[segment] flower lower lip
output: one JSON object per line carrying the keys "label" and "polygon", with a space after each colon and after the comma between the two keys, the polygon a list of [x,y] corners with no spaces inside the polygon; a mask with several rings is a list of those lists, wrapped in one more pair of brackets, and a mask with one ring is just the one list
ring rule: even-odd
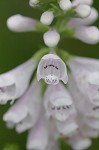
{"label": "flower lower lip", "polygon": [[57,120],[62,121],[64,121],[69,117],[64,115],[58,114],[60,115],[57,115],[55,116]]}

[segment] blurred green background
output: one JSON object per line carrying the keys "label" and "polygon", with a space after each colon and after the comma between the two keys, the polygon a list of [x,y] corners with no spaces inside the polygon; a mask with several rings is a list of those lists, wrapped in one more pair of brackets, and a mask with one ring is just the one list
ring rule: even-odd
{"label": "blurred green background", "polygon": [[[2,73],[11,69],[28,59],[28,58],[32,56],[33,53],[37,50],[43,45],[44,45],[42,38],[42,34],[32,33],[13,33],[8,30],[6,26],[6,22],[7,18],[15,14],[21,14],[27,16],[29,16],[35,18],[40,18],[40,12],[37,10],[32,9],[28,4],[28,0],[0,0],[0,73]],[[8,130],[5,125],[6,124],[2,121],[2,117],[4,113],[5,113],[9,106],[9,104],[5,106],[0,106],[0,150],[4,147],[5,144],[11,143],[11,144],[15,143],[19,145],[19,150],[25,150],[25,147],[27,132],[20,135],[18,134],[13,130]],[[61,42],[59,46],[74,54],[82,56],[94,57],[99,59],[99,44],[92,46],[94,45],[87,45],[79,41],[71,39],[63,39],[65,40]],[[98,150],[99,148],[99,139],[95,139],[93,145],[90,149],[91,150]],[[94,0],[94,5],[99,11],[99,2],[98,0]],[[94,24],[97,25],[99,28],[99,20]],[[64,150],[66,149],[62,144],[62,149]],[[68,147],[67,149],[69,150],[70,148]],[[13,148],[10,150],[14,150]]]}

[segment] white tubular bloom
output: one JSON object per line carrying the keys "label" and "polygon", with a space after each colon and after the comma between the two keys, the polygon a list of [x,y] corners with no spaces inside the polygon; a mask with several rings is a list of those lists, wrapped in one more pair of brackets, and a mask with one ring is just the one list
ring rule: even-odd
{"label": "white tubular bloom", "polygon": [[90,139],[86,137],[85,137],[79,133],[73,136],[68,140],[68,144],[74,149],[72,150],[82,150],[86,149],[90,147],[92,143]]}
{"label": "white tubular bloom", "polygon": [[93,4],[93,0],[73,0],[72,4],[74,5],[72,6],[76,6],[82,4],[92,5]]}
{"label": "white tubular bloom", "polygon": [[91,9],[89,5],[81,4],[82,5],[78,5],[75,10],[79,17],[84,18],[88,17],[90,15],[91,11]]}
{"label": "white tubular bloom", "polygon": [[[77,58],[72,59],[68,62],[74,79],[76,82],[76,86],[77,84],[78,88],[82,94],[88,97],[86,97],[87,101],[89,100],[92,104],[93,105],[97,105],[98,107],[99,103],[99,61],[97,59],[93,59],[80,57],[75,57]],[[80,83],[80,87],[79,85]]]}
{"label": "white tubular bloom", "polygon": [[23,95],[26,90],[28,87],[30,79],[34,70],[36,66],[36,63],[32,57],[31,59],[30,59],[21,65],[10,71],[6,73],[1,74],[0,77],[0,103],[2,104],[6,104],[7,102],[8,101],[12,99],[13,100],[17,99],[18,98]]}
{"label": "white tubular bloom", "polygon": [[41,16],[40,20],[42,24],[49,25],[51,24],[54,18],[54,15],[52,11],[48,10],[49,11],[44,12]]}
{"label": "white tubular bloom", "polygon": [[7,113],[4,114],[3,119],[6,123],[7,122],[8,127],[12,126],[10,125],[15,125],[16,127],[17,132],[21,133],[22,132],[30,128],[35,124],[39,117],[41,110],[42,105],[41,104],[41,96],[40,85],[37,81],[33,81],[33,82],[30,87],[28,91],[9,109]]}
{"label": "white tubular bloom", "polygon": [[29,5],[32,7],[36,7],[39,2],[39,0],[29,0]]}
{"label": "white tubular bloom", "polygon": [[58,32],[55,31],[57,30],[51,30],[49,31],[45,33],[44,33],[43,37],[45,44],[49,47],[55,47],[58,43],[60,39],[60,36]]}
{"label": "white tubular bloom", "polygon": [[97,44],[99,41],[99,29],[97,27],[93,26],[89,27],[85,26],[81,26],[77,28],[76,27],[75,36],[75,37],[85,43],[90,44]]}
{"label": "white tubular bloom", "polygon": [[49,141],[48,142],[49,138],[49,134],[50,134],[49,128],[47,122],[48,121],[44,119],[46,118],[41,117],[39,121],[37,123],[34,128],[31,129],[28,136],[27,145],[27,149],[32,150],[32,149],[35,150],[46,150],[47,146]]}
{"label": "white tubular bloom", "polygon": [[27,32],[36,30],[36,27],[37,21],[31,18],[23,16],[19,14],[12,16],[9,18],[8,17],[7,24],[8,27],[11,31],[16,32]]}
{"label": "white tubular bloom", "polygon": [[66,84],[68,81],[67,71],[66,66],[62,59],[60,58],[55,54],[48,54],[44,56],[43,56],[38,65],[37,72],[37,76],[38,82],[40,79],[44,79],[47,84],[51,84],[55,85],[59,83],[59,80],[61,80]]}
{"label": "white tubular bloom", "polygon": [[44,97],[45,101],[44,102],[46,111],[49,118],[51,116],[57,120],[61,121],[65,121],[67,118],[73,114],[74,114],[74,110],[75,112],[73,105],[72,107],[73,102],[71,97],[68,91],[69,90],[66,90],[64,86],[60,84],[59,84],[55,86],[49,86],[45,94],[45,99]]}
{"label": "white tubular bloom", "polygon": [[91,12],[89,16],[85,18],[73,18],[68,22],[68,26],[69,26],[75,29],[76,27],[84,25],[89,25],[93,23],[97,20],[99,15],[98,16],[98,11],[94,8],[92,6],[91,11]]}
{"label": "white tubular bloom", "polygon": [[[69,89],[72,95],[75,102],[76,107],[77,111],[83,115],[83,116],[88,117],[94,117],[98,119],[99,119],[99,105],[93,104],[90,100],[88,96],[86,95],[87,91],[88,90],[84,87],[83,86],[84,90],[81,92],[82,89],[80,91],[80,88],[77,84],[78,83],[73,81],[76,79],[69,78]],[[80,84],[82,88],[82,86],[82,83],[80,82],[79,81],[79,86]],[[75,84],[76,85],[78,86],[76,88]]]}
{"label": "white tubular bloom", "polygon": [[59,5],[62,10],[67,11],[72,8],[72,4],[70,0],[59,0]]}

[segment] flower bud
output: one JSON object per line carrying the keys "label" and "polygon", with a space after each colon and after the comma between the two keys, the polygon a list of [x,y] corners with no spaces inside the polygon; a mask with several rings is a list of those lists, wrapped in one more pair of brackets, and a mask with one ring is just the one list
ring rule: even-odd
{"label": "flower bud", "polygon": [[79,5],[76,7],[76,12],[81,18],[85,18],[89,16],[91,12],[91,10],[90,6],[83,4]]}
{"label": "flower bud", "polygon": [[32,7],[36,7],[39,2],[39,0],[30,0],[29,3],[30,6]]}
{"label": "flower bud", "polygon": [[7,23],[8,28],[12,31],[15,32],[27,32],[35,30],[36,25],[37,21],[31,18],[27,17],[17,14],[18,15],[10,16],[12,17],[8,18]]}
{"label": "flower bud", "polygon": [[72,8],[72,4],[70,0],[60,0],[59,3],[60,8],[65,11],[67,11]]}
{"label": "flower bud", "polygon": [[84,42],[88,44],[97,44],[99,41],[99,29],[97,27],[93,26],[89,27],[85,26],[81,26],[77,28],[75,33],[75,37],[83,42]]}
{"label": "flower bud", "polygon": [[92,5],[93,4],[93,0],[73,0],[72,4],[74,5],[72,6],[76,6],[82,4]]}
{"label": "flower bud", "polygon": [[51,30],[45,33],[44,34],[43,38],[45,43],[48,47],[55,47],[58,43],[60,39],[60,37],[59,33],[54,30]]}
{"label": "flower bud", "polygon": [[49,25],[51,24],[54,18],[53,12],[51,11],[48,11],[44,12],[41,16],[40,20],[42,24]]}

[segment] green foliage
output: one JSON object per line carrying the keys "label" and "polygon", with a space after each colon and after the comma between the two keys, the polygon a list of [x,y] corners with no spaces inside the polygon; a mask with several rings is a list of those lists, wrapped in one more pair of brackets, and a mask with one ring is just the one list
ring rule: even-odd
{"label": "green foliage", "polygon": [[4,147],[2,150],[19,150],[19,149],[18,145],[14,144],[8,144],[5,146]]}

